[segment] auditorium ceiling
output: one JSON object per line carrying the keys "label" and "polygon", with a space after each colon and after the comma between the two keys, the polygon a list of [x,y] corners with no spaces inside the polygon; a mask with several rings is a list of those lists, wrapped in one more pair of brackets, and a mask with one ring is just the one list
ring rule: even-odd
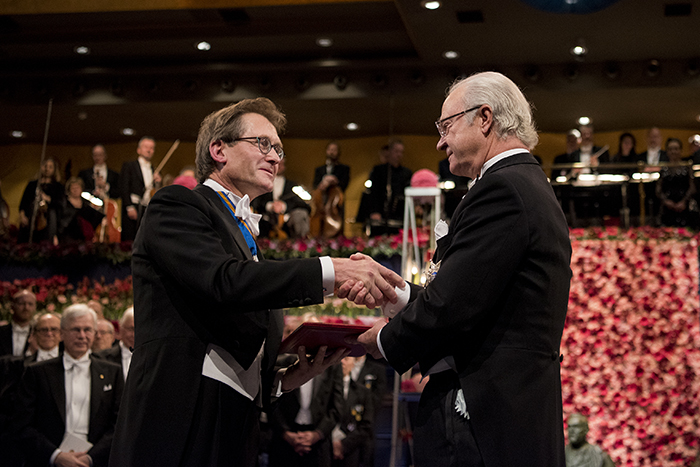
{"label": "auditorium ceiling", "polygon": [[[279,104],[289,117],[287,137],[322,139],[414,134],[437,136],[433,121],[438,117],[445,89],[454,78],[481,70],[499,70],[516,81],[535,105],[538,125],[542,131],[563,132],[576,125],[577,117],[588,116],[600,132],[656,127],[700,130],[700,0],[649,1],[645,0],[442,0],[439,10],[427,10],[420,0],[369,1],[335,0],[121,0],[74,0],[70,1],[2,0],[0,14],[0,144],[42,143],[48,107],[52,101],[49,144],[118,143],[149,135],[161,140],[194,140],[201,119],[215,109],[246,97],[267,96]],[[570,50],[577,45],[587,48],[586,56],[576,58]],[[22,138],[13,138],[12,131],[23,131]],[[358,125],[354,132],[346,128],[348,122]],[[596,12],[579,13],[585,9],[603,8]],[[132,135],[123,135],[124,128],[134,129]]]}

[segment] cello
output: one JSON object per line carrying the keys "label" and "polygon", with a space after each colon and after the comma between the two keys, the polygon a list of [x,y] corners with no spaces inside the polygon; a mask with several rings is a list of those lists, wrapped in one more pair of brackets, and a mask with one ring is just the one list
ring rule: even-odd
{"label": "cello", "polygon": [[336,183],[325,189],[320,186],[312,193],[312,207],[310,219],[310,236],[317,238],[333,238],[341,234],[343,230],[344,194],[340,186]]}

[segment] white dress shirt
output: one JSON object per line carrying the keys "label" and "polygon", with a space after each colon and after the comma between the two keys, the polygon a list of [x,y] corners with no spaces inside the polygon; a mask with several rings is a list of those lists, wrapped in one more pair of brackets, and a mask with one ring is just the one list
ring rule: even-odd
{"label": "white dress shirt", "polygon": [[131,360],[132,356],[132,352],[129,348],[124,345],[122,341],[120,341],[119,344],[121,354],[121,358],[124,380],[126,381]]}
{"label": "white dress shirt", "polygon": [[20,326],[13,322],[12,325],[13,354],[15,356],[22,356],[26,345],[30,330],[30,325]]}

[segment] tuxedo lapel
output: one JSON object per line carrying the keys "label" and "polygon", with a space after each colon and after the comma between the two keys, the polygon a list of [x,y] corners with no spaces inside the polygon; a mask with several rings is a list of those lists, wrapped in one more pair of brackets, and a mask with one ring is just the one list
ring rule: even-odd
{"label": "tuxedo lapel", "polygon": [[66,404],[65,381],[65,375],[62,357],[58,357],[49,365],[47,364],[45,368],[48,381],[54,401],[61,416],[62,421],[65,425],[66,419]]}
{"label": "tuxedo lapel", "polygon": [[99,408],[104,390],[104,386],[106,382],[104,374],[100,370],[99,365],[91,357],[90,372],[91,378],[90,403],[89,428],[96,426],[96,422],[95,418],[99,412]]}
{"label": "tuxedo lapel", "polygon": [[224,219],[230,233],[234,239],[239,249],[246,259],[253,259],[252,254],[238,224],[216,193],[213,189],[205,186],[199,186],[193,191],[203,196],[216,207],[220,214]]}

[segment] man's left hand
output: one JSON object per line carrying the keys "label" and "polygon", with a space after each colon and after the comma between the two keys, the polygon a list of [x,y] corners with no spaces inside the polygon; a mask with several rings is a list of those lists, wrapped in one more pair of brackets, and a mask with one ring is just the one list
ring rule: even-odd
{"label": "man's left hand", "polygon": [[377,359],[382,359],[384,357],[379,350],[377,343],[377,336],[379,332],[387,323],[385,319],[378,319],[375,323],[369,330],[359,336],[357,340],[359,344],[361,344],[370,355]]}
{"label": "man's left hand", "polygon": [[287,392],[299,387],[316,376],[320,375],[329,367],[338,364],[346,356],[350,354],[350,349],[346,348],[338,348],[331,356],[326,356],[327,346],[321,346],[317,352],[313,359],[309,360],[306,354],[306,350],[304,346],[300,346],[298,349],[299,360],[287,369],[282,379],[282,391]]}

